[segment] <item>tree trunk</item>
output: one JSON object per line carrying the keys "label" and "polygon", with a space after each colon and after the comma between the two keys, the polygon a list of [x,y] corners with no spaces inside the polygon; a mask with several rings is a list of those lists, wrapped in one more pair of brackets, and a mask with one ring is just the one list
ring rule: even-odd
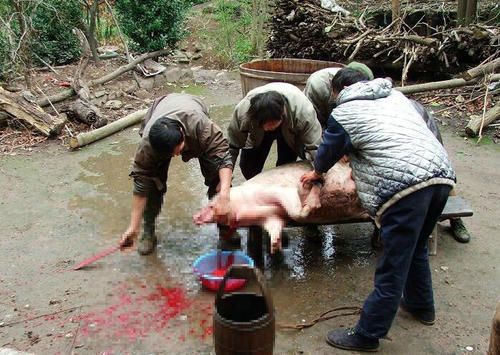
{"label": "tree trunk", "polygon": [[469,0],[458,0],[457,17],[457,21],[459,25],[464,25],[465,23],[466,12],[467,6],[467,1]]}
{"label": "tree trunk", "polygon": [[471,119],[465,129],[466,134],[470,137],[474,137],[478,135],[482,125],[483,129],[500,117],[500,100],[495,106],[485,113],[484,120],[482,115],[474,117],[475,118]]}
{"label": "tree trunk", "polygon": [[93,60],[97,62],[99,58],[97,51],[98,44],[95,33],[96,27],[96,22],[98,6],[100,0],[94,0],[90,8],[89,13],[89,20],[88,33],[86,33],[87,41],[88,41]]}
{"label": "tree trunk", "polygon": [[465,25],[468,25],[474,22],[475,22],[477,13],[477,0],[467,0],[467,4],[465,18]]}
{"label": "tree trunk", "polygon": [[70,148],[75,149],[87,145],[122,130],[127,127],[138,123],[142,120],[146,113],[147,113],[148,109],[144,109],[135,112],[124,117],[105,126],[92,131],[78,134],[76,137],[71,138],[70,143]]}
{"label": "tree trunk", "polygon": [[84,123],[95,128],[99,128],[105,126],[107,123],[107,119],[103,117],[99,109],[93,105],[88,102],[79,99],[72,104],[70,109],[67,113],[70,118]]}
{"label": "tree trunk", "polygon": [[392,21],[396,21],[395,20],[400,18],[400,0],[392,0]]}
{"label": "tree trunk", "polygon": [[26,16],[26,10],[24,5],[22,1],[16,0],[11,0],[11,5],[13,9],[16,14],[20,31],[19,46],[19,53],[23,64],[24,76],[27,87],[30,91],[32,87],[31,70],[31,51],[30,46],[31,28],[26,24],[31,22],[29,21],[25,21],[24,16]]}
{"label": "tree trunk", "polygon": [[16,119],[21,120],[29,124],[46,136],[51,136],[59,133],[61,130],[65,123],[65,119],[61,116],[52,116],[44,112],[42,108],[36,105],[29,103],[17,95],[10,93],[2,88],[0,86],[0,110],[5,112]]}

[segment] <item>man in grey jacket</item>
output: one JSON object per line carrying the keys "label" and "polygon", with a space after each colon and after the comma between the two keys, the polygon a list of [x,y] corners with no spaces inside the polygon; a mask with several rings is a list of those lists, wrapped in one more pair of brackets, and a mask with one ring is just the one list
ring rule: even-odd
{"label": "man in grey jacket", "polygon": [[383,79],[365,81],[365,76],[352,69],[341,69],[332,80],[333,93],[337,106],[332,112],[314,163],[314,170],[300,178],[303,183],[318,180],[344,155],[349,156],[358,195],[362,204],[373,217],[379,228],[384,248],[375,273],[375,288],[365,301],[360,318],[355,328],[334,330],[328,333],[327,341],[330,345],[344,349],[363,351],[376,351],[379,346],[379,339],[387,335],[399,305],[423,323],[429,325],[434,323],[435,315],[432,285],[427,246],[428,239],[446,203],[450,189],[455,185],[455,174],[443,147],[426,126],[422,124],[422,118],[408,99],[401,93],[393,89],[390,81]]}
{"label": "man in grey jacket", "polygon": [[[131,218],[127,230],[123,233],[120,243],[122,247],[127,247],[133,244],[139,233],[141,219],[144,218],[144,231],[139,240],[138,249],[139,254],[146,255],[153,252],[157,243],[157,238],[155,234],[155,221],[160,212],[167,186],[168,169],[172,158],[180,155],[185,163],[193,158],[198,158],[208,191],[208,196],[213,197],[219,190],[219,198],[215,207],[215,213],[219,216],[227,216],[233,165],[230,156],[228,143],[219,127],[209,119],[207,106],[200,99],[194,96],[185,94],[170,94],[156,100],[146,115],[139,133],[142,138],[135,155],[131,175],[134,182]],[[227,231],[221,227],[219,230],[221,234]]]}
{"label": "man in grey jacket", "polygon": [[235,163],[241,149],[240,166],[244,178],[249,179],[261,172],[273,142],[277,140],[278,156],[276,166],[296,161],[297,157],[304,159],[313,160],[320,142],[322,133],[321,126],[317,119],[313,105],[298,88],[290,84],[277,82],[258,87],[252,90],[237,104],[227,132],[233,163]]}

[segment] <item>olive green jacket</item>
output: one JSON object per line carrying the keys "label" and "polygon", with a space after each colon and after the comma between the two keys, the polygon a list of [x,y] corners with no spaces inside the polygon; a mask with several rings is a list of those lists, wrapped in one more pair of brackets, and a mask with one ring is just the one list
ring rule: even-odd
{"label": "olive green jacket", "polygon": [[264,134],[264,130],[251,121],[247,115],[252,97],[260,93],[271,91],[275,91],[282,95],[285,99],[286,115],[279,129],[281,129],[284,139],[291,149],[295,151],[300,158],[313,161],[318,147],[321,142],[322,136],[321,126],[318,120],[313,106],[304,94],[296,87],[287,83],[270,83],[252,90],[237,104],[227,131],[228,138],[231,149],[231,153],[234,163],[238,155],[239,149],[257,147],[261,144]]}
{"label": "olive green jacket", "polygon": [[338,68],[327,68],[319,70],[310,75],[307,81],[304,91],[305,96],[311,101],[317,114],[318,119],[323,127],[326,127],[328,119],[335,105],[335,101],[331,98],[332,86],[332,80],[335,75],[342,68]]}

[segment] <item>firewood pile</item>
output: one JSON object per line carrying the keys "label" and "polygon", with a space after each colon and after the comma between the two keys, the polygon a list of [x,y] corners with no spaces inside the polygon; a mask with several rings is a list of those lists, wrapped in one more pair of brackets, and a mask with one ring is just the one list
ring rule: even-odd
{"label": "firewood pile", "polygon": [[357,13],[353,11],[347,16],[321,8],[319,0],[277,0],[271,23],[271,34],[268,44],[268,49],[274,58],[291,57],[333,61],[342,63],[354,60],[362,61],[373,68],[397,69],[402,71],[402,81],[404,82],[410,69],[417,71],[429,71],[447,73],[456,73],[498,57],[500,52],[500,38],[499,27],[480,24],[463,27],[454,27],[453,13],[449,11],[438,12],[429,8],[412,12],[411,6],[402,8],[401,17],[389,23],[391,16],[390,10],[382,17],[380,8],[373,10],[366,8]]}

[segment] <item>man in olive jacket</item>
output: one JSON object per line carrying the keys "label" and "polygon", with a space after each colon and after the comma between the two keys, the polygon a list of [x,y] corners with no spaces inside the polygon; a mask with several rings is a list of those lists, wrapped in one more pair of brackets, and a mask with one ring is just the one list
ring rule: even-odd
{"label": "man in olive jacket", "polygon": [[215,207],[215,213],[219,216],[227,215],[227,210],[233,165],[229,151],[229,146],[219,127],[209,119],[208,109],[200,99],[194,96],[185,94],[170,94],[156,100],[146,115],[139,133],[142,138],[136,152],[131,173],[134,183],[132,209],[130,223],[127,229],[123,234],[120,243],[122,247],[131,246],[139,233],[141,219],[144,218],[144,232],[139,240],[138,247],[139,254],[146,255],[154,252],[157,242],[155,231],[155,221],[161,209],[163,198],[167,188],[166,184],[171,158],[180,155],[185,163],[193,158],[198,158],[210,198],[218,191],[220,196]]}
{"label": "man in olive jacket", "polygon": [[235,163],[241,149],[240,167],[244,178],[249,179],[261,172],[274,140],[277,140],[278,157],[276,166],[296,161],[297,157],[312,161],[320,144],[322,131],[313,106],[301,90],[291,84],[275,82],[253,89],[239,102],[234,111],[233,117],[227,131],[233,163]]}

